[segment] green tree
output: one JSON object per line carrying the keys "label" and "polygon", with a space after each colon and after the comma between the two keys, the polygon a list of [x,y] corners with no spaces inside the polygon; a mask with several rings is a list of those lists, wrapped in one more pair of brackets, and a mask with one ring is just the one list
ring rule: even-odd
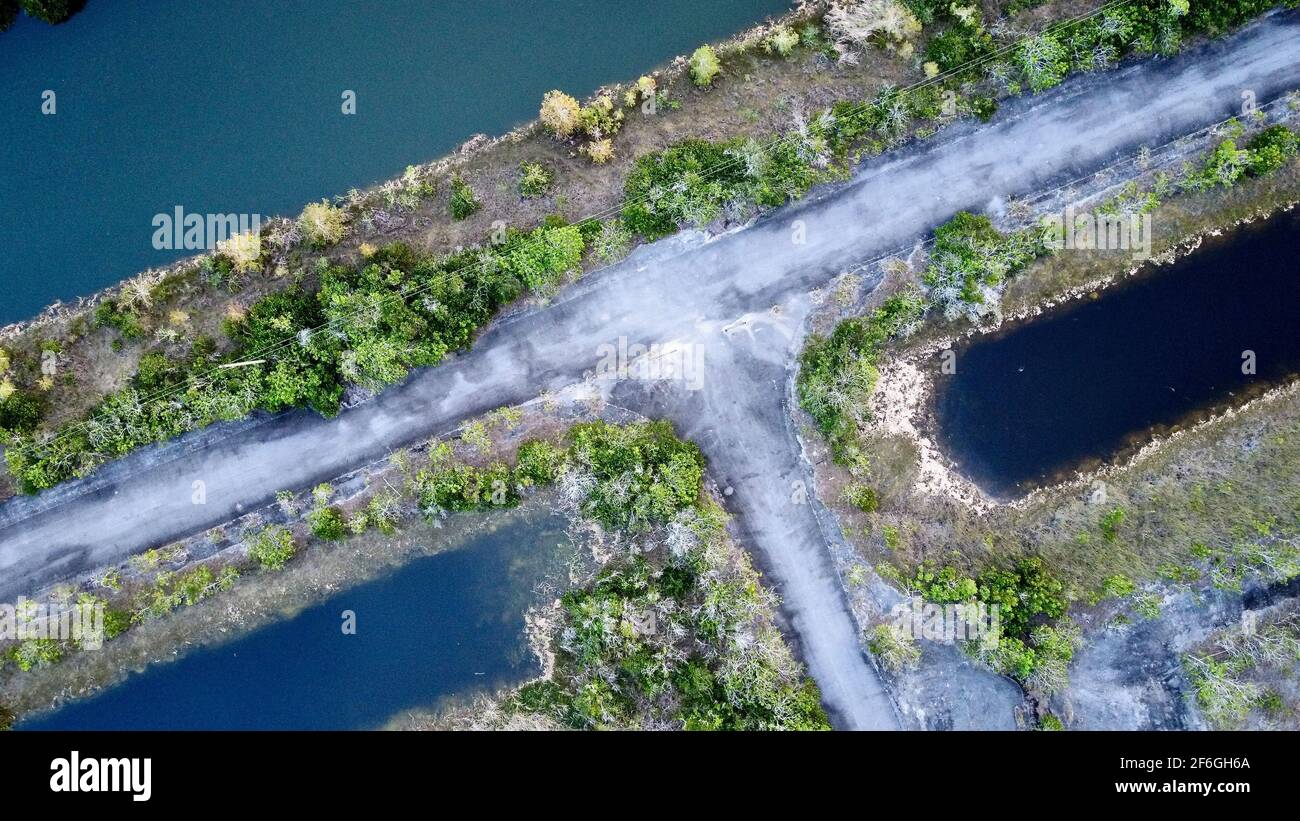
{"label": "green tree", "polygon": [[585,246],[581,232],[577,226],[564,226],[554,227],[542,226],[526,234],[513,234],[507,241],[501,255],[501,260],[505,267],[518,277],[530,288],[536,289],[557,282],[564,274],[578,269]]}
{"label": "green tree", "polygon": [[263,529],[253,540],[249,547],[249,556],[266,570],[279,570],[295,555],[296,547],[292,533],[286,528],[279,526],[273,526]]}
{"label": "green tree", "polygon": [[716,53],[708,44],[698,47],[688,61],[692,81],[699,87],[709,87],[722,68]]}
{"label": "green tree", "polygon": [[464,220],[479,210],[481,206],[472,189],[461,177],[457,176],[451,180],[450,213],[455,220]]}
{"label": "green tree", "polygon": [[308,520],[311,525],[313,534],[322,539],[329,540],[335,540],[342,539],[347,533],[346,522],[342,512],[338,507],[331,506],[316,509],[308,514]]}
{"label": "green tree", "polygon": [[1068,72],[1070,67],[1068,52],[1056,37],[1047,31],[1023,42],[1015,51],[1015,60],[1024,73],[1027,82],[1034,92],[1040,92],[1059,84]]}
{"label": "green tree", "polygon": [[1300,149],[1300,136],[1284,125],[1279,124],[1266,128],[1254,136],[1247,144],[1246,149],[1248,153],[1248,170],[1251,175],[1262,176],[1269,174],[1283,167],[1295,157]]}

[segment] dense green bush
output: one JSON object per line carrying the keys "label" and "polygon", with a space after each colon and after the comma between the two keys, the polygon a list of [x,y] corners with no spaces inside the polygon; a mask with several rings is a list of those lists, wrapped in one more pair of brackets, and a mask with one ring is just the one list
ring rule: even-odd
{"label": "dense green bush", "polygon": [[472,189],[461,177],[457,176],[451,180],[450,210],[451,216],[457,220],[464,220],[479,210],[481,206]]}
{"label": "dense green bush", "polygon": [[1061,83],[1071,67],[1067,49],[1053,33],[1044,32],[1021,43],[1015,52],[1014,60],[1023,73],[1026,83],[1033,92],[1040,92]]}
{"label": "dense green bush", "polygon": [[1264,176],[1281,168],[1296,157],[1300,147],[1300,136],[1284,125],[1274,125],[1263,130],[1254,136],[1247,144],[1246,148],[1249,153],[1248,172],[1253,176]]}
{"label": "dense green bush", "polygon": [[639,157],[625,184],[626,203],[622,213],[623,222],[632,231],[653,240],[675,232],[680,224],[691,223],[702,225],[715,219],[725,202],[743,195],[747,189],[748,177],[744,166],[727,153],[732,145],[691,139],[684,141],[659,152],[652,152]]}
{"label": "dense green bush", "polygon": [[949,317],[972,312],[972,307],[984,305],[992,294],[993,289],[1045,251],[1040,231],[1033,229],[1007,234],[998,231],[986,216],[961,212],[935,231],[935,241],[928,266],[923,276],[931,303],[942,308]]}
{"label": "dense green bush", "polygon": [[35,667],[42,667],[57,663],[62,659],[64,650],[62,643],[55,639],[41,638],[28,638],[8,648],[0,658],[0,662],[13,662],[24,672],[29,671]]}
{"label": "dense green bush", "polygon": [[1189,176],[1185,182],[1190,189],[1203,189],[1215,187],[1230,187],[1236,184],[1246,173],[1249,167],[1250,155],[1248,151],[1238,148],[1235,140],[1227,139],[1218,144],[1203,161],[1199,169]]}
{"label": "dense green bush", "polygon": [[673,233],[682,225],[702,226],[716,219],[728,202],[754,202],[767,206],[775,206],[802,196],[818,178],[817,170],[793,140],[774,141],[765,145],[752,140],[717,142],[690,139],[640,157],[625,183],[625,201],[621,222],[633,232],[652,240]]}
{"label": "dense green bush", "polygon": [[588,495],[585,510],[607,527],[636,531],[667,522],[679,511],[695,503],[703,475],[704,459],[697,446],[676,437],[669,423],[663,421],[618,426],[602,422],[575,425],[570,431],[570,458],[579,468],[595,477],[596,485]]}
{"label": "dense green bush", "polygon": [[555,480],[566,458],[565,450],[549,442],[542,440],[532,440],[521,445],[516,455],[516,479],[522,485],[545,485]]}
{"label": "dense green bush", "polygon": [[249,557],[256,561],[263,568],[269,570],[279,570],[295,555],[296,547],[292,533],[286,527],[272,526],[264,529],[253,539],[248,550]]}
{"label": "dense green bush", "polygon": [[421,509],[430,515],[440,510],[455,511],[483,510],[513,506],[518,503],[517,487],[508,467],[497,463],[484,470],[471,465],[455,463],[419,472],[415,481],[418,491]]}
{"label": "dense green bush", "polygon": [[970,649],[999,672],[1010,676],[1030,686],[1050,691],[1063,685],[1066,675],[1065,670],[1077,644],[1077,630],[1062,617],[1067,607],[1063,585],[1037,556],[1020,559],[1011,569],[990,568],[974,579],[953,567],[934,568],[922,563],[910,583],[926,600],[942,604],[980,603],[997,607],[998,631],[974,641]]}
{"label": "dense green bush", "polygon": [[801,406],[813,417],[819,429],[832,445],[833,454],[837,461],[846,461],[858,431],[858,418],[876,382],[876,361],[888,340],[904,333],[921,318],[926,304],[919,293],[905,292],[890,297],[868,317],[842,321],[828,337],[810,335],[800,356],[797,390]]}
{"label": "dense green bush", "polygon": [[[1277,0],[1190,0],[1189,9],[1185,24],[1189,30],[1214,34],[1219,34],[1239,26],[1279,4]],[[1297,4],[1296,0],[1286,0],[1282,5],[1294,8]]]}
{"label": "dense green bush", "polygon": [[316,537],[327,540],[338,540],[344,538],[347,534],[347,524],[343,513],[338,507],[328,506],[315,509],[308,514],[308,520],[312,528],[312,532]]}
{"label": "dense green bush", "polygon": [[[985,57],[994,51],[995,45],[991,36],[984,29],[962,26],[953,26],[930,39],[925,48],[925,58],[937,64],[941,71],[948,72]],[[971,75],[979,71],[977,67],[970,70]]]}
{"label": "dense green bush", "polygon": [[721,69],[717,55],[709,45],[701,45],[692,55],[688,62],[692,80],[698,87],[706,87],[710,85]]}
{"label": "dense green bush", "polygon": [[134,312],[120,308],[118,302],[111,298],[103,300],[97,307],[94,314],[96,325],[113,327],[121,332],[123,336],[129,339],[139,338],[144,332],[138,316]]}
{"label": "dense green bush", "polygon": [[501,254],[501,262],[504,268],[530,288],[541,288],[559,282],[565,274],[575,271],[579,268],[585,245],[581,229],[577,226],[542,226],[527,234],[511,233]]}
{"label": "dense green bush", "polygon": [[0,400],[0,441],[12,434],[24,434],[32,432],[42,419],[44,413],[43,402],[37,393],[15,390],[12,394]]}

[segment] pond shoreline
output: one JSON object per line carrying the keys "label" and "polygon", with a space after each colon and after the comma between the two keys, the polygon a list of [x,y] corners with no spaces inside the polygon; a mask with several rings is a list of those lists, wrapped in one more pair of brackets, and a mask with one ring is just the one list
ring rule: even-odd
{"label": "pond shoreline", "polygon": [[1181,437],[1215,425],[1251,407],[1271,402],[1293,390],[1294,381],[1251,389],[1251,394],[1193,409],[1179,419],[1155,429],[1133,431],[1126,446],[1090,467],[1086,464],[1062,472],[1052,480],[1010,497],[994,497],[962,473],[937,443],[937,422],[932,366],[921,364],[947,351],[982,338],[1000,336],[1084,300],[1103,298],[1113,289],[1148,278],[1177,275],[1166,269],[1198,252],[1209,238],[1227,240],[1252,226],[1293,212],[1300,203],[1300,198],[1262,204],[1253,213],[1223,221],[1178,240],[1153,258],[1091,279],[1000,317],[995,323],[944,333],[934,322],[897,346],[880,364],[880,377],[869,404],[880,431],[908,438],[921,454],[921,470],[924,486],[978,511],[1007,506],[1025,508],[1048,494],[1081,489],[1101,479],[1129,469],[1145,457],[1176,442]]}

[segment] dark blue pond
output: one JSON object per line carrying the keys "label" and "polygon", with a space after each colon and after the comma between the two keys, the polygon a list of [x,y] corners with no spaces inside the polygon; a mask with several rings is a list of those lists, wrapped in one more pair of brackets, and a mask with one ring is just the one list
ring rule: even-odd
{"label": "dark blue pond", "polygon": [[[532,514],[470,540],[465,546],[411,561],[391,574],[341,593],[292,617],[220,646],[195,650],[173,662],[154,665],[97,695],[21,723],[19,729],[361,729],[381,726],[404,710],[432,706],[438,699],[516,684],[536,674],[536,664],[524,637],[524,611],[537,599],[536,585],[564,568],[571,553],[561,518]],[[356,635],[344,635],[342,613],[350,609],[356,616]]]}
{"label": "dark blue pond", "polygon": [[[1175,265],[1156,269],[1102,292],[1096,299],[1081,300],[956,348],[956,374],[936,377],[938,442],[964,473],[994,495],[1011,496],[1059,479],[1070,471],[1111,460],[1150,440],[1152,432],[1198,420],[1300,374],[1300,215],[1291,212],[1213,240]],[[1254,353],[1255,374],[1243,374],[1243,353]]]}
{"label": "dark blue pond", "polygon": [[[582,97],[606,82],[634,79],[639,73],[706,40],[721,38],[790,7],[790,0],[548,0],[543,4],[508,0],[351,0],[192,2],[153,0],[91,0],[67,23],[52,27],[22,16],[12,30],[0,34],[0,246],[0,324],[29,317],[54,300],[84,295],[190,252],[154,251],[151,218],[181,205],[189,213],[296,214],[306,202],[399,175],[407,165],[432,160],[479,131],[495,135],[535,116],[543,92],[558,87]],[[355,116],[340,113],[344,89],[357,93]],[[43,91],[55,91],[56,114],[41,114]]]}

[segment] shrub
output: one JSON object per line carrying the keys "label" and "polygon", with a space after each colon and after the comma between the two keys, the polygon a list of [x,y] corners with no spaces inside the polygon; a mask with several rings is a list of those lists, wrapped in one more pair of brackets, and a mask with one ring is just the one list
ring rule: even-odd
{"label": "shrub", "polygon": [[558,138],[567,138],[576,131],[580,123],[581,107],[575,98],[558,90],[552,90],[544,95],[539,115],[542,124]]}
{"label": "shrub", "polygon": [[515,472],[517,480],[523,485],[545,485],[553,482],[566,459],[566,452],[561,448],[544,440],[532,440],[521,445],[517,454]]}
{"label": "shrub", "polygon": [[502,263],[529,287],[534,289],[555,283],[566,273],[578,269],[585,246],[580,230],[575,226],[550,227],[542,226],[527,234],[515,234],[509,238],[501,255]]}
{"label": "shrub", "polygon": [[799,35],[793,30],[786,26],[778,26],[773,33],[765,39],[763,45],[765,50],[770,54],[776,54],[787,58],[800,43]]}
{"label": "shrub", "polygon": [[719,143],[688,139],[659,152],[652,152],[639,157],[625,184],[626,203],[621,215],[627,228],[651,240],[674,233],[679,223],[706,224],[716,218],[724,202],[748,194],[750,180],[745,166],[728,153],[737,143]]}
{"label": "shrub", "polygon": [[62,659],[63,653],[63,646],[58,640],[45,638],[29,638],[9,648],[1,658],[15,663],[22,671],[26,672],[36,667],[45,667],[56,663]]}
{"label": "shrub", "polygon": [[43,402],[37,394],[17,390],[9,381],[2,381],[0,385],[0,439],[8,434],[32,432],[39,424],[44,414]]}
{"label": "shrub", "polygon": [[1059,40],[1049,32],[1044,32],[1024,42],[1016,50],[1014,60],[1023,72],[1027,83],[1034,92],[1040,92],[1059,84],[1068,72],[1070,67],[1068,53]]}
{"label": "shrub", "polygon": [[593,252],[600,261],[607,263],[612,263],[622,259],[626,256],[631,245],[632,239],[631,233],[625,226],[621,219],[616,218],[601,223],[601,229],[594,239],[593,244]]}
{"label": "shrub", "polygon": [[378,528],[384,535],[393,535],[397,530],[396,526],[399,519],[400,496],[392,491],[375,493],[367,505],[365,515],[367,522]]}
{"label": "shrub", "polygon": [[[1205,31],[1212,34],[1218,34],[1236,27],[1276,5],[1276,0],[1192,0],[1186,20],[1186,27],[1194,31]],[[1294,0],[1290,0],[1285,4],[1294,7]]]}
{"label": "shrub", "polygon": [[464,511],[513,506],[518,503],[518,495],[508,467],[498,463],[481,470],[469,465],[458,463],[450,463],[420,472],[415,479],[422,511],[430,515],[439,510]]}
{"label": "shrub", "polygon": [[704,459],[696,445],[678,439],[668,422],[641,423],[619,427],[602,421],[576,425],[570,430],[571,456],[578,468],[592,475],[597,481],[587,498],[586,510],[605,526],[637,531],[644,530],[651,524],[667,522],[679,511],[696,503],[703,478]]}
{"label": "shrub", "polygon": [[345,215],[342,209],[330,205],[328,201],[322,200],[305,207],[298,221],[299,228],[307,242],[316,248],[323,248],[336,243],[343,237],[345,230]]}
{"label": "shrub", "polygon": [[921,659],[921,652],[912,636],[889,624],[880,624],[875,627],[868,643],[869,649],[889,672],[896,673],[915,667]]}
{"label": "shrub", "polygon": [[912,581],[912,585],[917,588],[927,600],[939,603],[959,603],[972,601],[977,597],[978,589],[976,581],[952,567],[945,567],[936,571],[926,564],[922,564],[918,569]]}
{"label": "shrub", "polygon": [[94,315],[96,325],[103,327],[115,327],[126,339],[134,339],[144,335],[144,329],[135,313],[120,308],[116,299],[108,298],[100,302],[96,307]]}
{"label": "shrub", "polygon": [[461,177],[457,176],[451,180],[450,212],[452,217],[457,220],[466,219],[480,209],[481,203],[477,200],[471,187]]}
{"label": "shrub", "polygon": [[1235,140],[1228,139],[1221,142],[1205,156],[1199,167],[1191,171],[1187,176],[1185,184],[1190,190],[1201,190],[1217,187],[1230,187],[1236,184],[1247,172],[1251,158],[1250,152],[1237,147]]}
{"label": "shrub", "polygon": [[128,611],[114,608],[106,608],[104,613],[103,622],[104,637],[110,641],[125,632],[131,626],[131,615]]}
{"label": "shrub", "polygon": [[542,163],[525,161],[520,164],[520,176],[518,184],[518,190],[521,196],[528,198],[540,197],[546,194],[553,182],[553,175]]}
{"label": "shrub", "polygon": [[1114,542],[1118,539],[1119,530],[1125,518],[1125,511],[1121,508],[1116,508],[1102,516],[1099,522],[1099,526],[1105,539],[1110,542]]}
{"label": "shrub", "polygon": [[321,539],[334,540],[342,539],[347,533],[345,518],[341,510],[333,506],[315,509],[311,512],[308,517],[314,535]]}
{"label": "shrub", "polygon": [[[933,62],[941,71],[946,72],[965,66],[990,54],[996,49],[991,36],[983,30],[954,26],[930,39],[926,47],[925,54],[926,59]],[[979,67],[972,67],[965,71],[961,72],[959,76],[972,75],[979,71]]]}
{"label": "shrub", "polygon": [[1248,170],[1251,175],[1262,176],[1273,172],[1283,167],[1295,157],[1300,149],[1300,136],[1284,125],[1274,125],[1259,132],[1247,143],[1248,159]]}
{"label": "shrub", "polygon": [[989,96],[980,96],[973,99],[972,104],[972,112],[982,121],[987,122],[993,117],[999,107],[996,98]]}
{"label": "shrub", "polygon": [[[249,557],[255,560],[263,568],[269,570],[279,570],[295,555],[296,548],[292,534],[286,527],[273,526],[264,529],[253,539],[248,551]],[[332,535],[325,538],[337,538]]]}
{"label": "shrub", "polygon": [[234,235],[217,243],[217,249],[219,253],[229,259],[235,271],[241,273],[260,271],[262,267],[261,259],[262,253],[260,233],[251,231],[247,233]]}
{"label": "shrub", "polygon": [[1053,620],[1065,613],[1066,603],[1063,596],[1064,585],[1050,573],[1039,557],[1029,557],[1018,562],[1012,570],[991,569],[981,574],[978,580],[978,599],[986,603],[999,605],[1003,636],[1026,637],[1032,620],[1041,615]]}
{"label": "shrub", "polygon": [[621,128],[624,118],[623,111],[615,107],[613,99],[607,94],[603,94],[581,109],[579,117],[580,128],[591,140],[599,140],[614,136]]}
{"label": "shrub", "polygon": [[859,0],[852,3],[833,3],[825,18],[831,36],[838,41],[859,45],[873,39],[883,39],[887,42],[900,42],[921,33],[921,23],[927,23],[935,19],[928,9],[914,7],[910,2],[906,6],[896,0]]}
{"label": "shrub", "polygon": [[1134,582],[1122,574],[1114,574],[1103,579],[1099,590],[1093,598],[1094,603],[1107,599],[1121,598],[1132,594],[1136,590]]}
{"label": "shrub", "polygon": [[800,404],[813,418],[819,429],[830,441],[835,459],[842,463],[847,459],[857,433],[858,420],[866,399],[874,388],[877,379],[876,360],[888,340],[906,333],[923,313],[926,304],[917,292],[904,292],[890,297],[868,317],[841,321],[829,338],[811,335],[800,357],[797,387]]}
{"label": "shrub", "polygon": [[846,502],[865,513],[875,512],[878,508],[878,499],[875,491],[871,486],[855,483],[848,486],[845,491]]}
{"label": "shrub", "polygon": [[695,85],[699,87],[709,87],[721,69],[716,52],[707,44],[697,48],[688,61],[691,78]]}
{"label": "shrub", "polygon": [[964,313],[979,315],[981,311],[976,307],[984,304],[992,289],[1033,260],[1043,250],[1038,232],[1031,230],[1005,235],[998,231],[987,217],[961,211],[951,220],[936,230],[934,247],[923,279],[929,290],[928,296],[933,303],[943,308],[950,319]]}
{"label": "shrub", "polygon": [[656,93],[657,84],[654,78],[649,76],[642,76],[637,80],[636,87],[639,95],[642,100],[648,100],[654,98]]}
{"label": "shrub", "polygon": [[594,140],[583,146],[582,150],[594,164],[601,165],[606,163],[613,158],[614,153],[611,140],[607,138]]}

